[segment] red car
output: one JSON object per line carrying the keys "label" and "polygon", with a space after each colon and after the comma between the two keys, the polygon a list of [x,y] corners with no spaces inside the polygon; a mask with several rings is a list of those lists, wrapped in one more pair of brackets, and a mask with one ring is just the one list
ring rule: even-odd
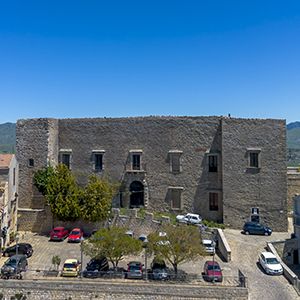
{"label": "red car", "polygon": [[222,271],[218,262],[214,261],[206,261],[204,266],[204,270],[203,275],[204,280],[208,281],[217,282],[222,282],[223,278]]}
{"label": "red car", "polygon": [[50,240],[53,241],[61,241],[65,239],[68,235],[69,234],[68,230],[63,227],[56,227],[52,229],[50,233]]}
{"label": "red car", "polygon": [[74,228],[70,233],[68,237],[68,242],[81,242],[81,238],[83,237],[83,233],[81,229],[79,228]]}

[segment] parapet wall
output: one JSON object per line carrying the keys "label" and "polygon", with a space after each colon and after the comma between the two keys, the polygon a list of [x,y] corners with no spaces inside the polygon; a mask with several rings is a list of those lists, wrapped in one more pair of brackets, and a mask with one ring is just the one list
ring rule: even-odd
{"label": "parapet wall", "polygon": [[115,300],[113,299],[133,300],[137,299],[146,300],[150,299],[173,300],[187,299],[191,300],[196,299],[205,299],[244,300],[248,299],[248,292],[247,288],[240,287],[216,286],[177,285],[161,284],[139,284],[137,283],[131,284],[127,282],[110,283],[99,282],[95,283],[91,282],[77,280],[71,281],[62,280],[58,281],[54,280],[48,281],[23,281],[10,280],[8,281],[0,281],[0,291],[5,299],[12,299],[10,297],[16,297],[16,295],[24,295],[29,300],[36,300],[47,299],[56,300],[69,299],[76,300],[107,299]]}

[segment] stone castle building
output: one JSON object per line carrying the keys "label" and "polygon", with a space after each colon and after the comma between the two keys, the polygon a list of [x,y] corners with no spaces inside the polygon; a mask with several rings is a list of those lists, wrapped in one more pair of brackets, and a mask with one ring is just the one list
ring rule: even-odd
{"label": "stone castle building", "polygon": [[114,206],[129,207],[144,207],[150,211],[194,212],[199,214],[205,219],[213,220],[240,229],[245,221],[253,217],[279,231],[285,231],[287,227],[286,129],[284,120],[264,119],[243,119],[223,117],[151,117],[113,118],[58,119],[36,119],[18,120],[16,129],[17,141],[16,147],[19,166],[19,229],[39,231],[47,231],[51,225],[51,215],[44,200],[35,189],[32,181],[34,172],[50,164],[54,165],[60,162],[68,165],[82,184],[86,183],[88,175],[94,173],[107,176],[121,183],[120,193],[114,200]]}

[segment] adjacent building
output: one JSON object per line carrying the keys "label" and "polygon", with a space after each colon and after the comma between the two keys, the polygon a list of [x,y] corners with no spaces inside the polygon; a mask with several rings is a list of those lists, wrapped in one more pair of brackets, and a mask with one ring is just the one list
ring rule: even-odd
{"label": "adjacent building", "polygon": [[203,218],[220,222],[235,228],[241,228],[244,222],[249,219],[258,220],[278,231],[287,231],[287,183],[286,160],[286,125],[284,120],[264,119],[242,119],[226,117],[151,117],[113,118],[58,119],[31,119],[18,121],[16,130],[17,140],[16,147],[19,166],[19,229],[45,232],[51,228],[51,214],[42,196],[38,193],[33,184],[33,175],[35,171],[49,165],[64,163],[73,171],[80,183],[85,184],[89,174],[93,173],[110,178],[121,183],[120,191],[113,202],[114,206],[131,208],[144,207],[150,211],[194,212],[200,214]]}
{"label": "adjacent building", "polygon": [[5,246],[9,244],[10,238],[16,231],[17,221],[17,208],[18,186],[18,167],[15,155],[11,154],[0,154],[0,203],[1,225],[1,246]]}

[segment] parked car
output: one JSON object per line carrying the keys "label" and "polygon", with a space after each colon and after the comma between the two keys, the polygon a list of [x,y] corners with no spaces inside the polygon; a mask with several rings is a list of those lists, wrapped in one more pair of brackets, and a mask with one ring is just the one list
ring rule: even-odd
{"label": "parked car", "polygon": [[91,278],[95,278],[99,277],[105,273],[109,270],[109,265],[108,261],[106,257],[102,257],[100,258],[95,258],[91,259],[89,263],[87,264],[86,268],[83,272],[83,276],[86,277]]}
{"label": "parked car", "polygon": [[162,231],[163,232],[159,232],[159,235],[160,239],[157,243],[157,244],[162,246],[169,245],[170,243],[167,237],[167,233]]}
{"label": "parked car", "polygon": [[8,279],[9,278],[22,278],[22,272],[26,271],[28,264],[27,259],[25,255],[13,255],[8,259],[2,267],[1,270],[1,277],[4,278]]}
{"label": "parked car", "polygon": [[168,280],[170,277],[170,275],[167,267],[164,260],[159,258],[155,257],[152,262],[151,265],[151,269],[149,278],[153,279],[154,280]]}
{"label": "parked car", "polygon": [[203,276],[204,280],[208,281],[217,282],[222,282],[223,278],[222,271],[220,265],[215,261],[206,261],[204,265]]}
{"label": "parked car", "polygon": [[79,228],[74,228],[69,234],[68,238],[68,242],[81,242],[81,238],[83,237],[83,233],[81,229]]}
{"label": "parked car", "polygon": [[3,253],[3,256],[9,257],[17,254],[21,254],[27,256],[25,257],[29,257],[32,256],[33,252],[33,248],[32,248],[31,244],[27,243],[19,243],[17,244],[12,246],[5,249]]}
{"label": "parked car", "polygon": [[76,277],[79,275],[81,266],[80,262],[76,259],[67,259],[64,263],[62,271],[61,276],[66,277]]}
{"label": "parked car", "polygon": [[142,242],[143,242],[147,243],[148,241],[147,235],[143,234],[142,234],[137,238]]}
{"label": "parked car", "polygon": [[265,235],[271,235],[272,233],[272,229],[259,223],[253,222],[246,222],[243,227],[243,232],[248,235],[250,234]]}
{"label": "parked car", "polygon": [[129,262],[127,266],[128,266],[126,276],[126,278],[131,279],[142,279],[143,277],[143,264],[140,262],[134,261],[130,261],[132,262]]}
{"label": "parked car", "polygon": [[259,257],[259,262],[262,267],[267,274],[272,275],[279,275],[283,274],[283,270],[282,266],[273,253],[269,252],[262,252]]}
{"label": "parked car", "polygon": [[56,227],[52,229],[50,233],[50,241],[61,241],[68,237],[69,233],[69,231],[63,227]]}
{"label": "parked car", "polygon": [[134,237],[134,232],[131,230],[127,230],[125,233],[125,235],[127,235],[131,237]]}
{"label": "parked car", "polygon": [[204,248],[206,253],[209,254],[213,255],[214,253],[215,255],[215,244],[212,240],[208,239],[203,239],[202,242]]}
{"label": "parked car", "polygon": [[200,224],[202,222],[202,218],[197,214],[188,213],[184,215],[177,215],[176,217],[176,221],[181,223],[194,224]]}

